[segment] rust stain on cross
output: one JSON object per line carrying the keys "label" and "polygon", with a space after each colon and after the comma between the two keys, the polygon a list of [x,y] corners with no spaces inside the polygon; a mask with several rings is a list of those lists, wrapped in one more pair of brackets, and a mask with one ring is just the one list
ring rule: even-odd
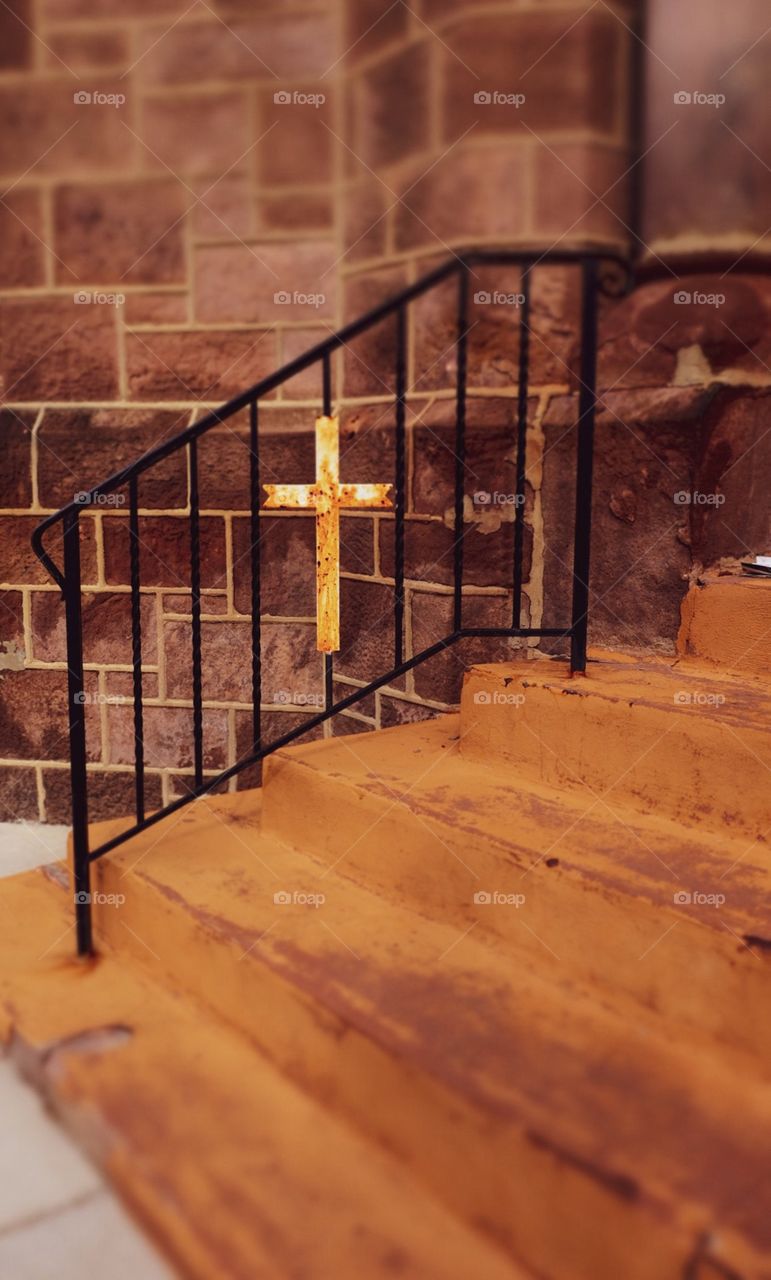
{"label": "rust stain on cross", "polygon": [[316,515],[317,603],[317,647],[321,652],[332,653],[340,649],[340,562],[339,541],[341,508],[391,508],[392,504],[389,494],[391,484],[341,484],[339,478],[339,422],[337,417],[321,416],[316,419],[315,436],[316,458],[316,479],[314,484],[263,484],[267,496],[264,509],[314,510]]}

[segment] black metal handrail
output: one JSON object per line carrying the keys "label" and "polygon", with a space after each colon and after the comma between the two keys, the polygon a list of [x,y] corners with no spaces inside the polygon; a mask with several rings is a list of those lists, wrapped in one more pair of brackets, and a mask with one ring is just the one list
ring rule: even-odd
{"label": "black metal handrail", "polygon": [[[596,398],[598,292],[617,292],[629,281],[627,263],[618,255],[580,251],[474,250],[458,254],[177,435],[160,444],[42,521],[32,534],[33,549],[64,594],[66,621],[75,906],[78,953],[92,953],[91,863],[135,835],[335,716],[460,640],[468,637],[569,638],[572,671],[585,670],[588,616],[594,415]],[[261,720],[261,619],[259,403],[267,394],[316,363],[321,363],[323,414],[332,414],[332,353],[391,315],[395,316],[394,663],[391,669],[335,702],[333,656],[325,654],[325,709],[268,744],[263,744]],[[475,266],[519,266],[521,283],[517,401],[516,468],[511,627],[464,627],[462,594],[464,566],[463,528],[466,455],[467,343],[469,328],[469,278]],[[531,274],[543,263],[579,266],[582,274],[575,514],[571,620],[562,627],[521,627],[524,541],[524,507],[530,343]],[[407,314],[411,303],[452,276],[457,276],[453,604],[452,632],[406,660],[403,647],[405,562],[404,531],[406,513],[405,448],[407,388]],[[201,557],[197,443],[201,435],[245,409],[249,409],[253,748],[234,764],[210,778],[204,778],[201,625]],[[188,452],[189,476],[191,631],[194,785],[187,794],[151,813],[146,814],[140,597],[141,577],[138,478],[156,464],[183,448]],[[123,486],[128,485],[136,823],[92,850],[89,846],[79,518],[83,511]],[[60,570],[43,546],[43,535],[56,524],[62,524],[64,565]]]}

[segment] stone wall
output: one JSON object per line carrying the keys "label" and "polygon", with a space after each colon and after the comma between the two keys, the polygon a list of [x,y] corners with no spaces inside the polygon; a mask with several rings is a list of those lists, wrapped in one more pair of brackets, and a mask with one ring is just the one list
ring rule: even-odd
{"label": "stone wall", "polygon": [[[3,457],[0,467],[0,791],[6,816],[68,820],[67,723],[63,618],[59,594],[30,552],[29,535],[39,519],[467,243],[625,249],[632,236],[628,169],[632,161],[628,92],[635,6],[552,0],[543,3],[373,2],[185,5],[178,1],[41,0],[34,9],[1,9],[0,126],[0,357]],[[598,643],[671,647],[685,578],[700,564],[762,548],[768,532],[761,482],[768,455],[760,420],[769,379],[763,326],[767,299],[758,276],[748,274],[717,285],[712,277],[647,282],[627,300],[603,303],[592,637]],[[576,270],[540,267],[533,280],[525,609],[532,624],[561,625],[569,616],[578,289]],[[415,653],[450,630],[453,536],[454,308],[449,287],[416,304],[409,329],[406,652]],[[247,425],[238,418],[204,436],[200,448],[204,609],[205,765],[214,773],[250,747],[250,618]],[[517,305],[483,296],[520,290],[517,272],[478,272],[469,343],[469,480],[465,514],[466,618],[477,625],[499,625],[510,617],[511,507],[474,503],[474,491],[511,493],[517,387]],[[186,461],[176,456],[142,480],[140,485],[148,805],[167,801],[190,785],[192,771]],[[126,508],[84,509],[82,547],[92,817],[130,810],[133,751]],[[268,739],[300,724],[322,693],[322,670],[314,635],[312,519],[283,513],[262,517],[264,714]],[[356,512],[342,523],[343,639],[335,688],[343,695],[393,664],[393,520]],[[352,342],[334,361],[334,398],[341,417],[343,479],[387,482],[393,475],[394,328],[388,323]],[[504,642],[477,641],[444,653],[339,718],[333,731],[352,733],[434,713],[454,704],[465,664],[512,652]],[[304,481],[313,473],[313,418],[320,408],[320,373],[310,369],[267,399],[261,412],[263,481]],[[701,487],[727,497],[722,508],[677,505],[674,494]],[[679,288],[728,295],[727,308],[674,302]]]}

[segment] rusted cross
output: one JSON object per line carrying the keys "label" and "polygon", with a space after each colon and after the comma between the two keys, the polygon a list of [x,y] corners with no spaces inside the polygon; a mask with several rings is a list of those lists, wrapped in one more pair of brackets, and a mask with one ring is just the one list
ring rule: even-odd
{"label": "rusted cross", "polygon": [[285,509],[316,510],[317,599],[317,648],[322,652],[336,652],[340,646],[339,614],[340,610],[339,513],[341,508],[390,508],[392,504],[388,494],[391,484],[340,484],[339,479],[339,423],[336,417],[321,416],[316,419],[315,443],[316,449],[316,481],[312,485],[294,484],[263,485],[268,496],[264,505],[265,509]]}

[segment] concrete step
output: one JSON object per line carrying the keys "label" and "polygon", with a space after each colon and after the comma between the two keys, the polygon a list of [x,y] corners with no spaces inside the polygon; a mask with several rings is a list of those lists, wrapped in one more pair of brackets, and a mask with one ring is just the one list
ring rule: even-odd
{"label": "concrete step", "polygon": [[606,660],[589,663],[586,676],[571,678],[564,662],[544,660],[473,667],[466,676],[461,706],[461,750],[467,761],[504,762],[521,778],[670,818],[687,827],[713,831],[728,837],[762,838],[771,824],[769,781],[771,770],[771,683],[727,674],[705,664]]}
{"label": "concrete step", "polygon": [[691,588],[684,599],[681,611],[681,625],[678,637],[678,653],[685,658],[693,657],[719,667],[771,679],[771,580],[740,575],[709,575]]}
{"label": "concrete step", "polygon": [[[159,986],[131,958],[132,947],[160,969],[156,932],[128,909],[135,890],[128,888],[126,910],[110,905],[116,935],[130,944],[87,965],[72,959],[71,894],[62,871],[55,878],[35,870],[0,884],[0,1033],[21,1070],[41,1088],[51,1106],[101,1166],[184,1275],[200,1280],[344,1280],[359,1275],[381,1280],[397,1275],[416,1280],[528,1280],[523,1269],[442,1205],[392,1152],[358,1134],[328,1107],[303,1092],[242,1037],[170,985]],[[211,847],[203,860],[213,864]]]}
{"label": "concrete step", "polygon": [[613,796],[602,799],[519,780],[508,766],[494,768],[464,756],[459,717],[449,715],[427,723],[316,743],[279,753],[268,762],[263,806],[265,831],[400,904],[461,930],[469,929],[520,964],[527,963],[553,974],[569,973],[588,990],[625,1008],[630,1017],[657,1017],[700,1044],[716,1040],[752,1055],[756,1072],[768,1072],[771,1026],[766,1014],[771,993],[771,853],[768,842],[696,834],[664,819],[623,808]]}
{"label": "concrete step", "polygon": [[[681,1026],[667,1027],[668,1040],[581,993],[564,963],[560,975],[513,963],[463,930],[434,920],[434,901],[423,902],[424,916],[387,901],[314,858],[288,848],[262,829],[255,794],[209,799],[97,864],[103,894],[126,893],[121,907],[98,906],[97,928],[126,962],[145,965],[171,988],[182,987],[251,1038],[260,1050],[333,1113],[345,1115],[440,1195],[449,1210],[482,1227],[527,1267],[551,1280],[678,1280],[685,1275],[730,1274],[760,1280],[770,1243],[766,1149],[771,1136],[771,1088],[740,1074],[730,1057],[696,1051]],[[379,852],[397,880],[403,864],[385,832]],[[345,808],[338,804],[338,837],[348,836]]]}

